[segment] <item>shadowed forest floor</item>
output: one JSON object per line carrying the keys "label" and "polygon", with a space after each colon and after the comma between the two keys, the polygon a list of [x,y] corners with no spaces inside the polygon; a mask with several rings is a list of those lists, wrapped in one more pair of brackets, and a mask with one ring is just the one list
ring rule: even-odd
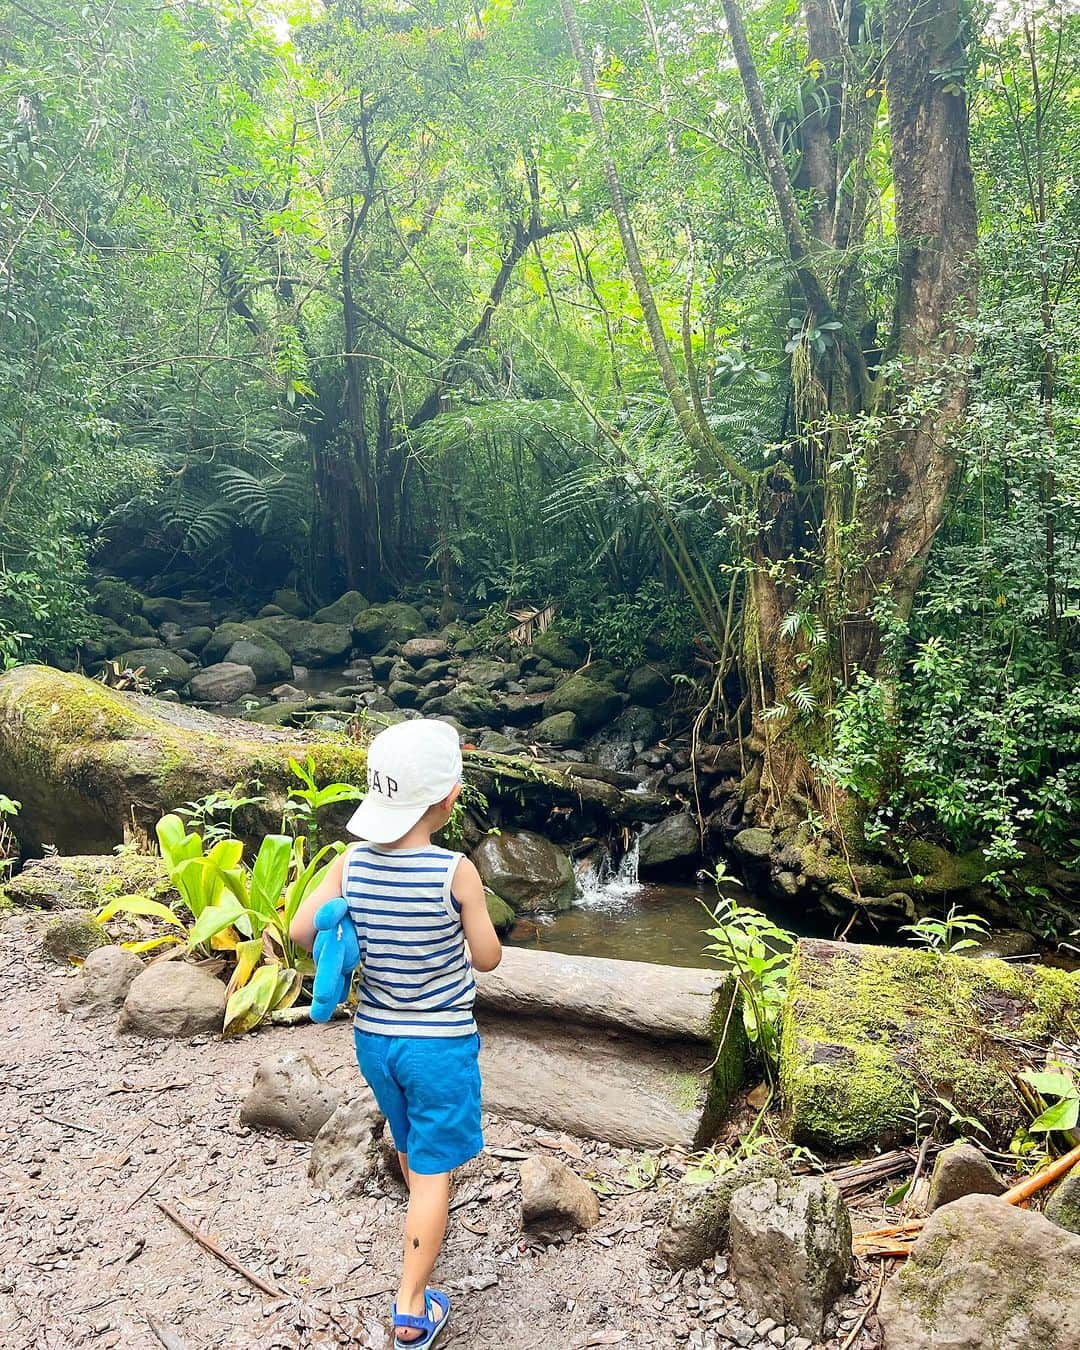
{"label": "shadowed forest floor", "polygon": [[[142,1350],[160,1345],[146,1318],[152,1318],[188,1350],[344,1346],[388,1350],[386,1315],[395,1284],[405,1194],[392,1179],[378,1175],[365,1196],[341,1206],[313,1191],[306,1176],[309,1145],[246,1130],[237,1119],[257,1062],[286,1048],[306,1050],[338,1086],[354,1073],[348,1029],[341,1024],[265,1030],[239,1042],[151,1042],[116,1035],[109,1021],[85,1022],[56,1011],[56,999],[66,974],[33,956],[32,919],[8,918],[0,928],[0,985],[4,990],[0,1060],[0,1145],[3,1215],[0,1230],[0,1344],[7,1350],[59,1350],[77,1346]],[[627,1189],[633,1159],[607,1147],[488,1117],[488,1149],[552,1150],[572,1167],[610,1184],[600,1226],[560,1247],[537,1248],[521,1233],[518,1162],[488,1153],[458,1173],[450,1225],[436,1279],[452,1293],[454,1321],[441,1344],[547,1350],[614,1345],[630,1350],[686,1345],[699,1350],[776,1345],[761,1335],[737,1341],[724,1334],[735,1305],[724,1261],[674,1277],[652,1255],[669,1199],[661,1189]],[[278,1301],[261,1293],[198,1246],[163,1215],[154,1200],[168,1204],[237,1259],[289,1296]],[[829,1346],[840,1346],[869,1296],[870,1273],[863,1271]],[[872,1320],[853,1344],[861,1350],[880,1344]]]}

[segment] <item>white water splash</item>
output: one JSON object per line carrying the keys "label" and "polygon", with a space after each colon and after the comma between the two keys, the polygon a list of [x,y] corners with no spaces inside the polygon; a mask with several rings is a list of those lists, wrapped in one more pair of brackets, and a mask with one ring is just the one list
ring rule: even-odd
{"label": "white water splash", "polygon": [[631,847],[623,857],[617,868],[613,866],[609,855],[605,854],[598,867],[590,864],[578,873],[576,903],[583,908],[617,910],[626,906],[630,900],[644,890],[644,885],[639,879],[639,842],[636,837]]}

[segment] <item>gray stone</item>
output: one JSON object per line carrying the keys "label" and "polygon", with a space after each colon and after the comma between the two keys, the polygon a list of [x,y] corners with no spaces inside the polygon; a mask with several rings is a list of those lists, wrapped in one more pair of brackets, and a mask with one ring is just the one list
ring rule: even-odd
{"label": "gray stone", "polygon": [[208,626],[199,626],[180,632],[175,641],[170,641],[168,645],[193,651],[198,654],[202,652],[213,635],[213,629]]}
{"label": "gray stone", "polygon": [[582,730],[587,734],[610,720],[621,710],[623,700],[611,685],[593,680],[583,674],[574,674],[557,687],[544,701],[545,716],[550,716],[562,712],[569,711],[575,714]]}
{"label": "gray stone", "polygon": [[531,645],[531,651],[534,656],[547,661],[553,666],[565,669],[574,669],[585,654],[585,647],[578,639],[566,637],[551,630],[545,632],[536,634]]}
{"label": "gray stone", "polygon": [[254,672],[249,665],[226,661],[209,666],[192,677],[189,688],[190,696],[197,701],[218,704],[230,703],[253,691],[257,682]]}
{"label": "gray stone", "polygon": [[370,1090],[365,1089],[359,1096],[338,1105],[316,1134],[312,1147],[308,1171],[309,1180],[317,1190],[329,1192],[335,1199],[347,1199],[359,1193],[378,1166],[380,1141],[385,1121]]}
{"label": "gray stone", "polygon": [[420,668],[429,660],[440,661],[449,653],[449,646],[445,639],[438,637],[418,637],[406,641],[402,646],[402,657],[416,668]]}
{"label": "gray stone", "polygon": [[118,1023],[118,1030],[153,1038],[175,1038],[220,1033],[226,1002],[226,984],[203,968],[178,959],[147,967],[138,974],[129,988]]}
{"label": "gray stone", "polygon": [[94,610],[122,627],[126,627],[133,616],[141,616],[143,599],[140,593],[128,583],[113,577],[102,577],[95,582],[93,588],[94,599],[93,606]]}
{"label": "gray stone", "polygon": [[175,623],[182,629],[200,626],[208,626],[212,624],[212,611],[209,602],[183,600],[167,597],[147,597],[142,602],[143,615],[156,626],[168,622]]}
{"label": "gray stone", "polygon": [[927,1209],[931,1212],[966,1195],[972,1194],[1001,1195],[1006,1189],[1005,1183],[982,1152],[971,1143],[959,1142],[943,1150],[936,1159],[931,1176]]}
{"label": "gray stone", "polygon": [[1080,1240],[1035,1211],[1026,1211],[989,1195],[969,1195],[937,1210],[929,1219],[906,1264],[884,1287],[878,1310],[886,1350],[1050,1350],[1074,1350],[1080,1343]]}
{"label": "gray stone", "polygon": [[690,814],[683,812],[668,817],[654,825],[649,826],[641,833],[639,848],[639,867],[642,875],[661,873],[681,867],[685,869],[694,865],[701,857],[701,842],[697,822]]}
{"label": "gray stone", "polygon": [[581,742],[581,730],[575,713],[567,711],[544,717],[533,729],[532,736],[538,743],[560,746],[572,746]]}
{"label": "gray stone", "polygon": [[264,707],[250,710],[242,714],[243,720],[269,726],[284,727],[294,725],[303,715],[308,707],[306,699],[282,700]]}
{"label": "gray stone", "polygon": [[370,607],[367,598],[359,591],[351,590],[340,597],[333,603],[316,611],[312,619],[317,623],[352,626],[356,618]]}
{"label": "gray stone", "polygon": [[565,1164],[555,1158],[546,1156],[531,1156],[521,1164],[522,1208],[523,1225],[542,1241],[551,1242],[591,1228],[599,1221],[600,1213],[598,1198],[592,1189]]}
{"label": "gray stone", "polygon": [[806,1178],[789,1182],[766,1179],[740,1188],[730,1200],[731,1273],[743,1304],[784,1323],[794,1323],[803,1334],[821,1340],[827,1313],[844,1288],[852,1263],[852,1231],[847,1209],[838,1188],[828,1179]]}
{"label": "gray stone", "polygon": [[418,690],[414,684],[399,680],[394,680],[388,685],[386,696],[397,706],[403,708],[413,708],[423,701],[421,696],[422,691]]}
{"label": "gray stone", "polygon": [[551,912],[570,907],[575,893],[574,871],[570,859],[550,841],[532,831],[504,831],[500,835],[488,835],[474,852],[473,859],[485,884],[513,906],[515,911]]}
{"label": "gray stone", "polygon": [[631,703],[651,708],[659,705],[671,694],[672,686],[670,676],[663,670],[655,666],[643,666],[632,671],[628,677],[627,690]]}
{"label": "gray stone", "polygon": [[1074,1234],[1080,1235],[1080,1163],[1058,1183],[1044,1209],[1045,1218]]}
{"label": "gray stone", "polygon": [[41,946],[44,955],[58,964],[67,965],[74,961],[84,961],[94,950],[110,945],[110,939],[105,929],[95,921],[90,911],[70,911],[59,916],[45,928]]}
{"label": "gray stone", "polygon": [[464,664],[461,671],[462,679],[490,690],[505,688],[508,683],[517,679],[520,673],[519,664],[484,658],[474,658]]}
{"label": "gray stone", "polygon": [[317,623],[287,617],[255,620],[253,626],[270,637],[289,654],[294,663],[313,668],[328,666],[343,661],[351,648],[352,632],[348,625]]}
{"label": "gray stone", "polygon": [[155,685],[178,690],[188,683],[193,673],[193,666],[175,651],[163,648],[137,648],[123,653],[118,658],[124,668],[134,670],[143,669],[146,679]]}
{"label": "gray stone", "polygon": [[470,728],[494,726],[498,720],[498,708],[488,690],[480,685],[462,683],[440,698],[428,700],[425,704],[425,716],[445,716],[453,718]]}
{"label": "gray stone", "polygon": [[314,1061],[306,1054],[288,1051],[262,1062],[256,1070],[253,1085],[241,1107],[240,1122],[249,1128],[275,1131],[300,1140],[314,1139],[340,1105],[340,1092],[321,1073]]}
{"label": "gray stone", "polygon": [[118,946],[109,945],[97,948],[89,953],[75,977],[66,984],[58,996],[58,1005],[61,1010],[89,1017],[115,1012],[124,1002],[131,984],[144,967],[137,955]]}
{"label": "gray stone", "polygon": [[426,633],[426,624],[421,614],[411,605],[399,602],[392,602],[373,606],[357,615],[353,624],[353,634],[357,647],[363,654],[372,655],[380,652],[392,642],[403,643]]}
{"label": "gray stone", "polygon": [[250,637],[242,637],[229,646],[223,660],[250,667],[258,684],[265,684],[290,677],[292,673],[292,660],[289,654],[275,641],[266,634],[255,634]]}
{"label": "gray stone", "polygon": [[678,1184],[666,1222],[657,1244],[657,1253],[671,1269],[695,1267],[727,1246],[731,1198],[744,1185],[769,1178],[780,1181],[791,1181],[791,1173],[783,1161],[766,1154],[756,1154],[703,1182],[688,1181],[684,1176]]}
{"label": "gray stone", "polygon": [[767,860],[771,854],[773,846],[773,837],[770,830],[759,827],[753,827],[738,831],[732,841],[732,847],[739,853],[746,857],[757,860]]}

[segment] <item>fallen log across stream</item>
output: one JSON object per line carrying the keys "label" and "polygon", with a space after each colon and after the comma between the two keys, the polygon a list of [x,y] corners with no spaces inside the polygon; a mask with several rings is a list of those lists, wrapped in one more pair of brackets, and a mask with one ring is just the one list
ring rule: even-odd
{"label": "fallen log across stream", "polygon": [[[366,757],[362,744],[289,732],[215,716],[177,703],[110,689],[98,681],[40,666],[22,666],[0,676],[0,790],[23,803],[13,825],[25,854],[40,854],[48,844],[65,853],[106,853],[127,838],[148,839],[159,816],[188,802],[241,785],[245,797],[256,798],[235,813],[236,831],[249,839],[279,829],[289,788],[297,785],[287,761],[312,757],[318,782],[343,781],[362,786],[366,780]],[[505,796],[535,814],[578,813],[603,824],[629,827],[655,820],[672,808],[664,797],[630,790],[632,779],[584,764],[558,764],[470,749],[465,752],[466,777],[491,798]],[[326,813],[325,833],[332,838],[353,807],[349,804]]]}

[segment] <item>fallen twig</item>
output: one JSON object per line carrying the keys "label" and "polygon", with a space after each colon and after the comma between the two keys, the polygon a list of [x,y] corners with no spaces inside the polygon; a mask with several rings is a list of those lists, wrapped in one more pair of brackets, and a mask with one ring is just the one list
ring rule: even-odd
{"label": "fallen twig", "polygon": [[170,1160],[139,1193],[124,1208],[123,1213],[129,1212],[131,1208],[145,1197],[162,1178],[174,1165],[174,1160]]}
{"label": "fallen twig", "polygon": [[155,1320],[151,1315],[144,1313],[145,1319],[152,1333],[166,1350],[187,1350],[186,1343],[167,1327]]}
{"label": "fallen twig", "polygon": [[163,1202],[154,1200],[154,1204],[169,1218],[189,1236],[206,1250],[243,1277],[254,1286],[271,1297],[280,1299],[286,1297],[283,1291],[271,1283],[265,1280],[222,1249],[213,1239],[198,1230],[172,1208]]}
{"label": "fallen twig", "polygon": [[870,1314],[876,1306],[881,1296],[885,1277],[885,1268],[883,1264],[880,1269],[878,1282],[874,1294],[863,1310],[861,1315],[841,1345],[840,1350],[850,1350],[866,1322]]}
{"label": "fallen twig", "polygon": [[54,1116],[46,1112],[40,1112],[42,1118],[62,1127],[84,1132],[97,1134],[99,1131],[94,1127]]}

